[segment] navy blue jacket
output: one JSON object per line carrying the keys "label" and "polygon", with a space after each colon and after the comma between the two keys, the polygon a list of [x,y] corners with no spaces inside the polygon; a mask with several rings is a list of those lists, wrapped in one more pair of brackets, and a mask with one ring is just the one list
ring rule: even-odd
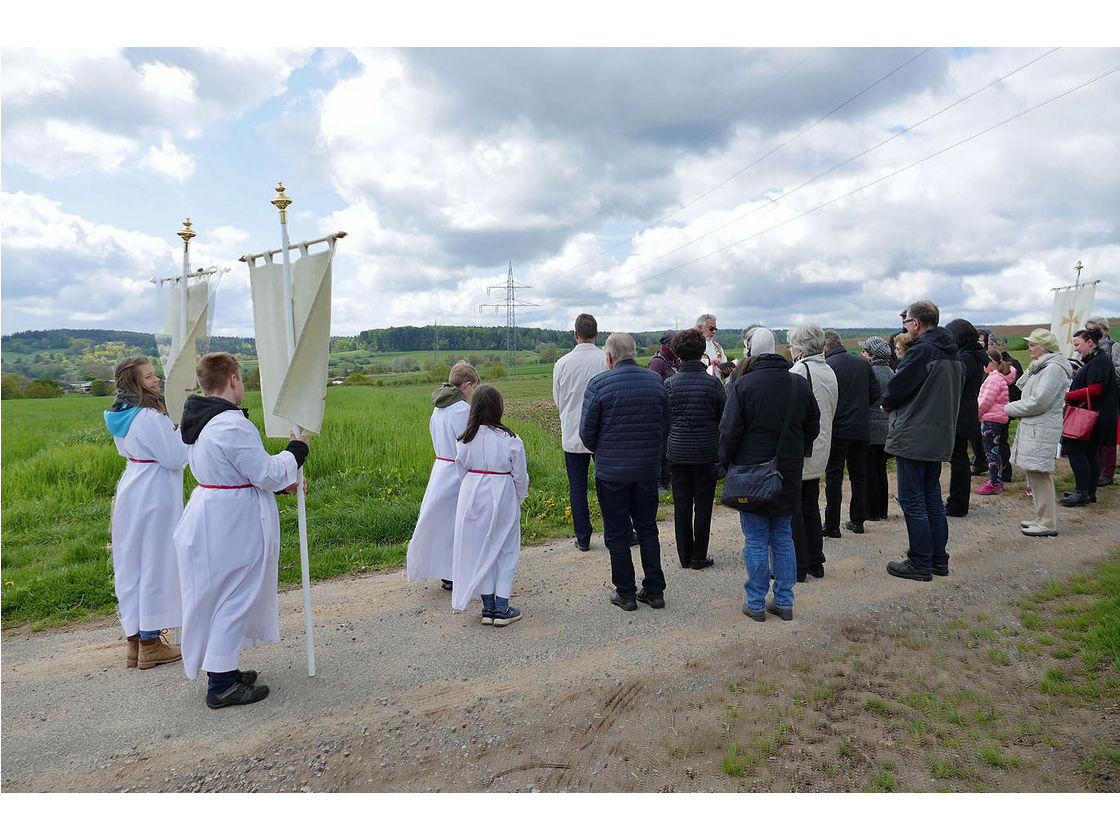
{"label": "navy blue jacket", "polygon": [[838,396],[832,424],[832,440],[870,441],[869,408],[880,404],[881,390],[878,379],[873,373],[867,360],[860,355],[852,354],[842,347],[832,347],[825,354],[825,360],[837,377]]}
{"label": "navy blue jacket", "polygon": [[622,360],[611,369],[594,376],[588,383],[585,391],[579,433],[584,445],[593,453],[596,479],[622,483],[656,481],[660,475],[663,447],[670,423],[669,401],[660,375],[638,365],[635,360]]}
{"label": "navy blue jacket", "polygon": [[928,462],[948,461],[953,453],[956,434],[956,424],[965,374],[952,334],[945,327],[937,326],[930,329],[913,341],[900,362],[895,375],[886,385],[881,401],[882,407],[890,412],[885,448],[887,454]]}
{"label": "navy blue jacket", "polygon": [[715,464],[719,457],[719,426],[726,400],[726,394],[718,379],[707,373],[706,367],[701,361],[685,361],[674,375],[664,381],[670,404],[671,426],[666,447],[666,456],[671,463],[688,465]]}

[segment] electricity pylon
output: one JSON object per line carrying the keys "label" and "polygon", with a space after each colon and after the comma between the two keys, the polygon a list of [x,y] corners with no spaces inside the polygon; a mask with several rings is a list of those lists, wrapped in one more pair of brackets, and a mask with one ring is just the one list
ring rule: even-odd
{"label": "electricity pylon", "polygon": [[489,307],[500,308],[504,306],[506,310],[506,328],[507,366],[510,370],[512,376],[516,376],[516,307],[521,306],[538,306],[534,303],[521,301],[516,298],[515,289],[530,287],[515,282],[511,262],[508,269],[506,284],[487,287],[488,296],[492,290],[504,288],[506,293],[505,303],[480,304],[480,312]]}

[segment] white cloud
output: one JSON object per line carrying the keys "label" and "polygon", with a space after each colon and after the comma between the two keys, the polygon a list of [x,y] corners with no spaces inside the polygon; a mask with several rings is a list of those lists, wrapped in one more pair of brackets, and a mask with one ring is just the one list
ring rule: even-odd
{"label": "white cloud", "polygon": [[186,182],[194,172],[196,162],[192,156],[180,150],[169,136],[164,136],[159,147],[150,146],[138,164],[143,168],[162,175],[172,181],[180,183]]}

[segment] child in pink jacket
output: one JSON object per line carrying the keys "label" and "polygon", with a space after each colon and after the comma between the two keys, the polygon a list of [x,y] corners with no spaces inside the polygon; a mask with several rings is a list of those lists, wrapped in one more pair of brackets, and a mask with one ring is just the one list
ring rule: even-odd
{"label": "child in pink jacket", "polygon": [[1008,363],[1003,361],[999,350],[994,348],[988,351],[988,363],[985,369],[987,374],[978,394],[978,408],[982,436],[989,469],[989,480],[973,492],[983,495],[1003,493],[1004,487],[1001,475],[1003,466],[1001,452],[1007,437],[1009,421],[1005,408],[1009,401],[1008,385],[1014,382],[1017,374]]}

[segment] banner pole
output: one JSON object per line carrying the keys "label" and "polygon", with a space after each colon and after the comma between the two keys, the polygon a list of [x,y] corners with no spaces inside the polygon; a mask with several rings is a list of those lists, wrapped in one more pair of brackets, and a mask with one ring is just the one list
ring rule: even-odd
{"label": "banner pole", "polygon": [[181,307],[179,323],[180,331],[177,356],[182,353],[187,341],[188,307],[188,293],[187,288],[189,269],[189,242],[196,234],[191,228],[191,221],[189,216],[184,223],[184,228],[177,233],[184,241],[183,266],[180,293]]}
{"label": "banner pole", "polygon": [[[308,660],[308,676],[313,677],[315,672],[314,649],[307,534],[305,491],[303,485],[303,468],[297,472],[297,512],[301,565],[301,572]],[[281,223],[286,332],[289,365],[294,357],[295,349],[294,301],[289,252],[290,247],[286,221],[286,209],[293,201],[285,194],[283,183],[278,181],[277,197],[270,202],[279,209]],[[293,424],[293,432],[297,435],[302,435],[303,431],[297,424]]]}

